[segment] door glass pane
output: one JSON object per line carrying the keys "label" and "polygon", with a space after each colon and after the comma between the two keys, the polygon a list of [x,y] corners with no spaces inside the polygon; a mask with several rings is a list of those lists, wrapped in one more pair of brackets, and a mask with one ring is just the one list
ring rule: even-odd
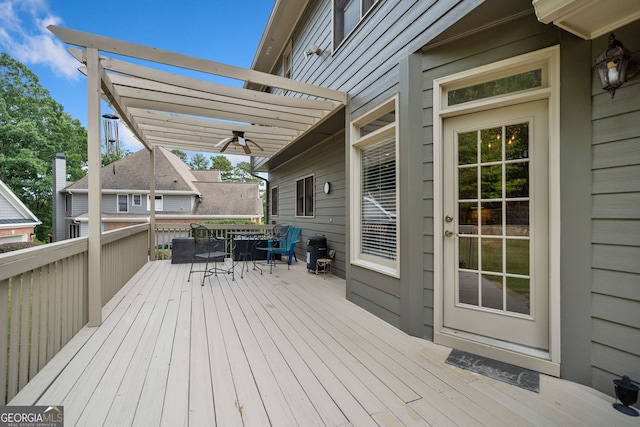
{"label": "door glass pane", "polygon": [[478,274],[473,272],[459,271],[458,290],[458,302],[460,303],[478,306],[479,304],[478,279]]}
{"label": "door glass pane", "polygon": [[507,284],[507,308],[506,306],[507,311],[524,314],[530,314],[530,280],[525,278],[508,277],[506,278]]}
{"label": "door glass pane", "polygon": [[505,149],[505,159],[508,160],[528,159],[529,155],[529,143],[528,145],[529,138],[528,123],[522,123],[520,124],[512,125],[506,127],[505,136],[506,140]]}
{"label": "door glass pane", "polygon": [[477,199],[478,195],[477,174],[478,169],[474,166],[475,167],[470,167],[460,168],[458,172],[459,198],[462,199]]}
{"label": "door glass pane", "polygon": [[488,202],[484,203],[481,203],[481,235],[489,235],[498,236],[502,235],[502,202]]}
{"label": "door glass pane", "polygon": [[519,163],[506,164],[506,176],[505,189],[507,198],[513,198],[528,197],[529,193],[529,162],[521,162]]}
{"label": "door glass pane", "polygon": [[478,238],[472,237],[461,237],[459,240],[459,267],[463,269],[478,270]]}
{"label": "door glass pane", "polygon": [[529,236],[530,231],[529,228],[529,201],[513,201],[515,202],[508,201],[506,204],[506,235],[511,236]]}
{"label": "door glass pane", "polygon": [[501,239],[482,238],[481,244],[482,256],[481,255],[482,261],[481,267],[482,271],[499,272],[503,271],[502,259],[503,249],[503,243]]}
{"label": "door glass pane", "polygon": [[458,134],[458,164],[461,165],[477,164],[477,132],[472,132],[462,133]]}
{"label": "door glass pane", "polygon": [[523,240],[508,239],[506,242],[506,272],[508,273],[522,275],[529,275],[529,262],[530,258],[529,239]]}
{"label": "door glass pane", "polygon": [[502,197],[502,165],[495,165],[491,166],[485,166],[481,167],[481,199],[493,199]]}
{"label": "door glass pane", "polygon": [[469,234],[476,235],[478,234],[478,207],[477,203],[460,203],[458,213],[458,233],[462,235],[464,234],[469,235]]}
{"label": "door glass pane", "polygon": [[483,307],[495,309],[499,310],[503,310],[503,277],[496,275],[482,275],[481,293],[481,304]]}
{"label": "door glass pane", "polygon": [[487,129],[481,131],[481,161],[484,163],[502,161],[502,127]]}

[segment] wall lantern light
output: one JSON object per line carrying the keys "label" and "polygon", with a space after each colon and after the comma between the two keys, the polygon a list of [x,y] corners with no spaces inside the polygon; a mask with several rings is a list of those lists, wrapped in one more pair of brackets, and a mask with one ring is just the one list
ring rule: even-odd
{"label": "wall lantern light", "polygon": [[603,89],[608,91],[613,99],[616,89],[620,87],[630,77],[629,72],[631,60],[631,52],[628,48],[624,48],[623,44],[615,38],[614,34],[609,34],[608,48],[595,59],[595,68],[597,69]]}

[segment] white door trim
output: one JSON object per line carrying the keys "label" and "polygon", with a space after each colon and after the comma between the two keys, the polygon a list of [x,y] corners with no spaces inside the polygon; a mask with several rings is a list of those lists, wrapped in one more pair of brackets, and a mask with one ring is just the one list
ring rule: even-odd
{"label": "white door trim", "polygon": [[[560,124],[559,113],[560,49],[558,45],[434,80],[433,85],[433,124],[434,218],[434,342],[483,355],[559,377],[560,371],[560,191],[558,184],[560,180]],[[548,162],[549,184],[549,321],[549,352],[544,354],[534,354],[518,347],[498,346],[490,340],[467,336],[444,329],[443,284],[443,235],[444,231],[443,188],[443,128],[444,118],[537,99],[548,99],[549,113],[549,158]],[[542,88],[480,100],[450,107],[446,103],[446,91],[452,87],[462,87],[484,81],[488,81],[523,70],[532,65],[542,66],[544,75]]]}

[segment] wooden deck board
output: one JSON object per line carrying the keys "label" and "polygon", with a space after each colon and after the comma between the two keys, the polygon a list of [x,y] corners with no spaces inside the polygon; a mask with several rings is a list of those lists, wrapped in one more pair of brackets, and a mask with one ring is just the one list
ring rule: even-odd
{"label": "wooden deck board", "polygon": [[203,287],[197,274],[187,283],[189,265],[173,265],[164,260],[146,264],[103,309],[104,322],[99,328],[84,328],[9,404],[62,404],[65,408],[65,425],[146,426],[286,426],[290,425],[373,426],[423,425],[428,426],[637,425],[632,418],[618,413],[610,406],[614,400],[594,390],[559,379],[542,376],[540,394],[534,393],[445,364],[449,349],[407,335],[345,300],[345,282],[337,277],[318,277],[307,272],[303,263],[294,263],[290,271],[280,265],[272,274],[250,270],[233,282],[228,274],[207,278]]}

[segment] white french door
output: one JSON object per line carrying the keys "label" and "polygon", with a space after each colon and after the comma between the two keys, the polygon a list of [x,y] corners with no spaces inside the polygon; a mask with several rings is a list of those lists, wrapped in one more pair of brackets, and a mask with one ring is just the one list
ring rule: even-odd
{"label": "white french door", "polygon": [[443,326],[449,330],[542,350],[549,350],[549,259],[548,107],[546,99],[449,118],[444,120],[443,173],[443,279]]}

